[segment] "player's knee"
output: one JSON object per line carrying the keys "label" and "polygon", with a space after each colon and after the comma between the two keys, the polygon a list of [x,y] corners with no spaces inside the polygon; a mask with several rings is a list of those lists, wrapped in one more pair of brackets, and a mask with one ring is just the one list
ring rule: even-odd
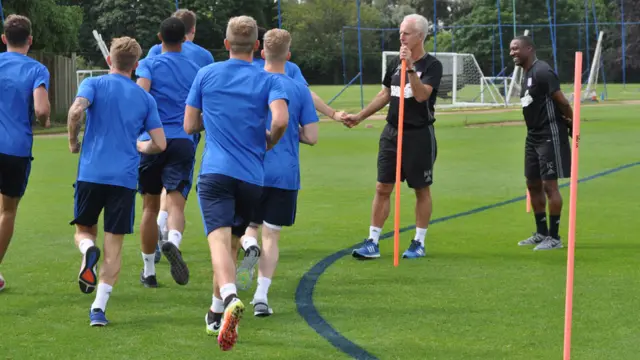
{"label": "player's knee", "polygon": [[431,198],[430,186],[424,186],[426,187],[418,188],[414,189],[415,193],[417,199],[422,200],[427,200]]}
{"label": "player's knee", "polygon": [[160,210],[160,196],[152,195],[147,195],[143,196],[143,213],[146,214],[157,214]]}
{"label": "player's knee", "polygon": [[543,185],[541,180],[539,179],[528,179],[527,182],[527,187],[530,193],[535,194],[541,193],[543,190]]}
{"label": "player's knee", "polygon": [[558,186],[557,181],[545,181],[543,184],[543,188],[546,195],[550,198],[555,196],[559,194],[559,190]]}
{"label": "player's knee", "polygon": [[380,183],[378,182],[376,185],[376,194],[379,196],[385,197],[389,197],[391,194],[393,190],[394,184],[390,184]]}

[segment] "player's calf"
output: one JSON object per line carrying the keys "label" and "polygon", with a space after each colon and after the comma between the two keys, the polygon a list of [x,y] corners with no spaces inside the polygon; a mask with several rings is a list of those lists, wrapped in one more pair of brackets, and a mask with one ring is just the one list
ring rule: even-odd
{"label": "player's calf", "polygon": [[157,280],[155,266],[157,256],[156,251],[158,239],[158,229],[156,220],[160,205],[160,195],[145,194],[143,197],[143,214],[140,228],[141,238],[141,254],[143,262],[143,269],[140,276],[140,283],[146,287],[157,287]]}
{"label": "player's calf", "polygon": [[247,228],[245,235],[240,239],[244,253],[243,259],[236,271],[236,284],[240,290],[247,290],[251,286],[255,272],[255,268],[261,256],[261,250],[256,239],[257,229],[257,225],[252,223]]}

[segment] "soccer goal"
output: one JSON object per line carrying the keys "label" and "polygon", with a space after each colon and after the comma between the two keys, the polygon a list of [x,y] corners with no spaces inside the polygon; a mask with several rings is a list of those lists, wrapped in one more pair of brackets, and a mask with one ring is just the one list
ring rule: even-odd
{"label": "soccer goal", "polygon": [[[436,103],[436,108],[476,108],[505,106],[504,99],[495,83],[483,75],[482,71],[473,54],[437,52],[433,54],[443,65],[443,73],[438,91],[438,100]],[[382,79],[383,79],[390,61],[395,57],[399,55],[399,51],[384,51],[382,54]]]}

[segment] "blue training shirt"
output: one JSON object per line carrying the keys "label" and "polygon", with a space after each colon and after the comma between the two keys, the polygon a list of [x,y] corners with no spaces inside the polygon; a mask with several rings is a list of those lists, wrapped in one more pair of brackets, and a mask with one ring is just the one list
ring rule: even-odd
{"label": "blue training shirt", "polygon": [[[269,151],[265,154],[264,165],[265,171],[264,186],[288,190],[300,190],[299,141],[300,141],[299,132],[299,127],[314,123],[319,121],[310,91],[304,84],[289,77],[283,74],[277,74],[281,79],[286,91],[289,102],[289,121],[287,129],[280,141]],[[271,128],[271,113],[269,112],[267,127]]]}
{"label": "blue training shirt", "polygon": [[[214,58],[210,52],[202,47],[190,41],[184,41],[182,48],[182,53],[188,58],[197,64],[201,68],[214,63]],[[155,44],[149,51],[146,58],[148,58],[162,54],[162,44]]]}
{"label": "blue training shirt", "polygon": [[215,63],[200,70],[193,84],[187,100],[187,105],[202,110],[205,130],[205,148],[202,158],[200,174],[220,174],[260,186],[264,184],[264,171],[263,162],[266,149],[266,123],[269,111],[269,103],[279,99],[289,101],[280,77],[270,74],[246,61],[235,59],[225,61]]}
{"label": "blue training shirt", "polygon": [[33,138],[31,116],[34,106],[33,92],[42,85],[48,91],[50,82],[50,75],[48,69],[42,64],[28,56],[13,52],[0,53],[0,153],[7,155],[23,157],[30,157],[32,153]]}
{"label": "blue training shirt", "polygon": [[[183,54],[175,52],[166,52],[159,55],[141,61],[136,71],[137,76],[151,81],[150,93],[158,105],[158,112],[164,128],[166,139],[185,138],[193,140],[193,136],[187,134],[184,128],[184,116],[187,96],[200,67]],[[149,140],[150,137],[146,131],[139,139],[143,141]]]}
{"label": "blue training shirt", "polygon": [[[308,86],[308,83],[302,74],[300,69],[297,64],[292,62],[288,61],[285,64],[285,74],[291,78],[298,81],[302,82],[306,86]],[[253,64],[263,69],[265,65],[265,60],[261,58],[253,58]]]}
{"label": "blue training shirt", "polygon": [[120,186],[135,190],[137,186],[140,155],[136,147],[137,139],[141,133],[162,127],[158,112],[156,103],[153,97],[129,78],[118,74],[111,74],[85,79],[79,87],[77,97],[84,97],[91,103],[86,112],[85,128],[79,163],[78,176],[77,180],[101,184]]}

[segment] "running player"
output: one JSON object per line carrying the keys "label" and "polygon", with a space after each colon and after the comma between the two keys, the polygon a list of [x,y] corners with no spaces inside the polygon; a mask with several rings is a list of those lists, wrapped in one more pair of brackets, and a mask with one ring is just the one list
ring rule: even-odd
{"label": "running player", "polygon": [[[144,266],[140,280],[145,287],[157,287],[157,282],[154,259],[154,250],[158,242],[158,228],[156,221],[160,208],[161,191],[166,188],[169,208],[168,217],[168,240],[162,244],[162,251],[170,263],[172,276],[179,285],[187,285],[189,278],[189,270],[179,249],[185,225],[184,208],[190,189],[195,157],[195,147],[193,136],[186,133],[184,129],[184,120],[185,104],[189,91],[198,71],[199,67],[181,52],[185,34],[185,24],[174,16],[163,21],[160,28],[160,37],[162,41],[162,54],[142,60],[136,71],[138,78],[137,83],[155,98],[167,138],[167,150],[160,154],[142,156],[139,169],[139,191],[143,197],[143,213],[141,225],[141,236],[142,256]],[[150,137],[146,133],[141,136],[140,141],[148,141]]]}
{"label": "running player", "polygon": [[[36,117],[40,123],[48,127],[50,110],[48,95],[50,75],[46,67],[40,63],[26,56],[32,43],[31,22],[26,16],[11,15],[6,18],[3,28],[2,41],[7,47],[7,51],[0,54],[0,125],[0,203],[0,265],[6,253],[13,234],[18,205],[26,190],[31,168],[33,139],[31,119],[31,109],[34,109]],[[6,285],[5,280],[0,272],[0,292]]]}
{"label": "running player", "polygon": [[[266,150],[272,148],[284,134],[288,123],[287,97],[280,78],[252,65],[252,54],[258,46],[257,35],[257,24],[252,17],[240,16],[229,19],[224,43],[230,55],[230,60],[209,65],[199,71],[189,94],[185,116],[185,131],[192,133],[205,129],[205,151],[203,155],[197,190],[206,234],[209,244],[214,274],[214,293],[211,307],[205,317],[207,334],[218,334],[218,343],[223,350],[231,350],[237,339],[236,328],[245,307],[237,296],[235,263],[239,242],[239,237],[243,235],[261,195],[264,178],[263,160]],[[271,130],[265,133],[269,108],[272,114]]]}
{"label": "running player", "polygon": [[[197,18],[195,13],[187,9],[179,9],[172,16],[179,19],[184,23],[186,31],[186,41],[182,44],[182,48],[181,52],[188,58],[194,62],[200,67],[203,67],[214,63],[214,58],[209,51],[193,42],[196,34],[196,28]],[[163,188],[160,200],[160,210],[157,217],[157,222],[159,229],[158,245],[156,246],[155,263],[159,262],[162,254],[160,249],[163,243],[168,240],[168,234],[169,230],[167,226],[168,212],[168,205],[166,197],[166,190]],[[158,44],[153,46],[147,54],[147,58],[158,55],[162,53],[162,44]],[[200,139],[200,132],[193,135],[196,149]],[[193,173],[190,178],[192,182]]]}
{"label": "running player", "polygon": [[[69,148],[72,153],[81,152],[75,189],[74,219],[69,223],[75,226],[75,243],[83,255],[81,268],[78,278],[80,290],[84,293],[92,293],[97,288],[96,296],[89,313],[91,326],[105,326],[108,322],[105,315],[106,306],[113,287],[117,280],[121,265],[121,252],[124,236],[133,232],[136,190],[138,179],[139,152],[145,154],[159,153],[166,149],[166,141],[155,100],[131,79],[132,72],[137,67],[142,51],[135,39],[123,37],[113,39],[107,61],[111,69],[108,75],[85,79],[80,85],[76,99],[68,113]],[[104,260],[100,270],[100,280],[98,285],[96,270],[101,251],[96,245],[98,217],[104,209]],[[78,138],[85,109],[87,115],[82,150]],[[137,138],[145,131],[149,132],[152,141],[138,143]]]}
{"label": "running player", "polygon": [[271,29],[264,36],[264,44],[263,55],[266,60],[265,68],[267,72],[280,74],[289,100],[289,124],[284,136],[278,144],[265,155],[264,166],[265,175],[263,192],[260,203],[245,234],[253,238],[257,238],[258,226],[262,226],[262,253],[259,264],[258,285],[252,302],[255,316],[270,316],[273,310],[268,306],[268,292],[279,257],[278,243],[282,227],[292,226],[295,222],[298,192],[300,188],[299,143],[313,145],[317,142],[319,121],[309,89],[302,83],[285,75],[285,69],[290,53],[291,35],[284,29]]}

